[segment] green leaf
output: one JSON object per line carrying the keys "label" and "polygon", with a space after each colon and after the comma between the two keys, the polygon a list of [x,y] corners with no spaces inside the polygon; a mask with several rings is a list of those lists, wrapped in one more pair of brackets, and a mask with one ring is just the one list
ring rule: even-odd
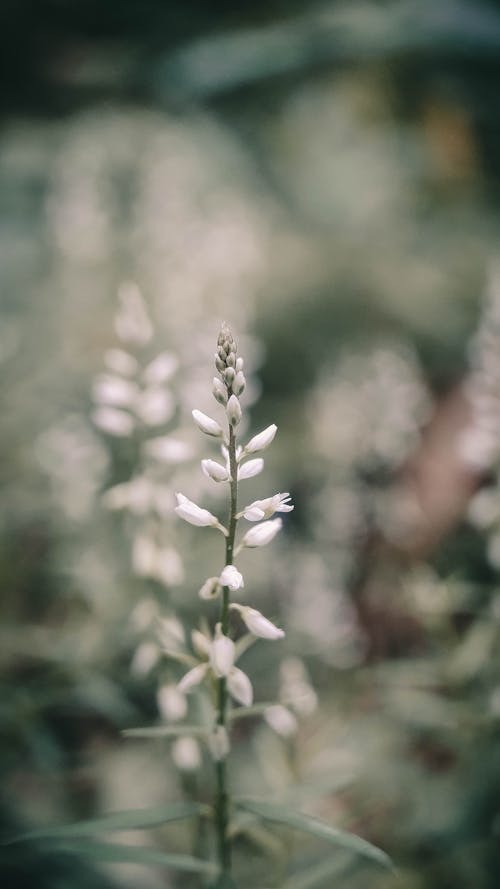
{"label": "green leaf", "polygon": [[308,815],[292,812],[287,808],[258,800],[240,798],[235,801],[240,807],[266,820],[286,825],[290,827],[326,840],[333,844],[369,858],[386,867],[392,868],[391,860],[384,852],[365,840],[356,835],[341,830]]}
{"label": "green leaf", "polygon": [[[283,889],[315,889],[315,887],[320,887],[320,889],[326,885],[325,881],[335,876],[346,870],[346,858],[340,859],[336,856],[322,861],[293,876],[284,883]],[[328,885],[332,885],[329,881]]]}
{"label": "green leaf", "polygon": [[163,867],[170,867],[180,870],[201,873],[206,873],[212,875],[216,872],[216,866],[212,863],[186,855],[165,853],[150,847],[124,845],[115,843],[85,842],[64,842],[55,844],[58,850],[74,853],[96,860],[111,862],[131,863]]}
{"label": "green leaf", "polygon": [[209,814],[209,807],[193,802],[180,802],[169,805],[142,809],[135,809],[119,812],[89,820],[67,825],[63,825],[37,829],[26,833],[14,838],[11,842],[16,842],[36,838],[49,838],[60,839],[91,836],[106,831],[117,831],[133,829],[146,829],[162,825],[168,822],[176,821],[189,817]]}
{"label": "green leaf", "polygon": [[264,714],[269,707],[276,705],[276,702],[269,702],[265,703],[259,703],[246,707],[245,706],[234,708],[229,714],[229,719],[231,722],[236,720],[258,716]]}
{"label": "green leaf", "polygon": [[177,724],[173,725],[146,727],[141,727],[124,730],[122,733],[124,737],[149,738],[157,738],[170,737],[182,735],[199,736],[208,736],[210,732],[206,727],[195,725],[188,725]]}

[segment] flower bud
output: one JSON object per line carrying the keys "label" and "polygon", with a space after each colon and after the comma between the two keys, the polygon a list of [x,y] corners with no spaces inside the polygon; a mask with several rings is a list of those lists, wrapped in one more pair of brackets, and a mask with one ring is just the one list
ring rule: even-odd
{"label": "flower bud", "polygon": [[226,410],[229,422],[233,427],[237,425],[241,421],[242,413],[241,406],[237,397],[233,394],[229,399]]}
{"label": "flower bud", "polygon": [[189,523],[198,526],[210,526],[214,527],[219,526],[218,519],[207,510],[199,507],[181,493],[176,493],[177,505],[175,508],[177,515]]}
{"label": "flower bud", "polygon": [[298,723],[294,714],[287,708],[279,703],[266,708],[264,713],[264,717],[269,726],[278,734],[286,738],[295,734],[298,728]]}
{"label": "flower bud", "polygon": [[221,725],[217,725],[214,729],[213,733],[209,736],[208,742],[211,754],[215,761],[220,761],[226,758],[230,750],[229,736],[225,727]]}
{"label": "flower bud", "polygon": [[248,454],[264,450],[266,448],[272,443],[277,431],[277,425],[272,424],[255,436],[251,438],[245,447],[244,452]]}
{"label": "flower bud", "polygon": [[214,357],[215,357],[215,361],[216,369],[221,373],[224,371],[225,367],[225,363],[220,357],[217,352]]}
{"label": "flower bud", "polygon": [[202,472],[205,476],[217,482],[227,481],[230,477],[228,471],[225,467],[213,460],[209,459],[205,459],[201,461]]}
{"label": "flower bud", "polygon": [[242,541],[242,545],[248,547],[253,547],[264,546],[271,542],[282,527],[282,521],[279,517],[262,523],[251,528],[246,533]]}
{"label": "flower bud", "polygon": [[211,645],[210,656],[210,661],[214,674],[219,678],[228,675],[232,668],[234,663],[235,653],[235,646],[231,639],[222,632],[220,622],[216,626],[214,639]]}
{"label": "flower bud", "polygon": [[232,388],[234,393],[238,396],[242,394],[245,388],[246,384],[246,380],[244,375],[242,371],[237,372],[232,384]]}
{"label": "flower bud", "polygon": [[222,437],[223,431],[219,424],[214,420],[199,410],[195,409],[191,413],[196,424],[201,431],[208,435],[216,437]]}
{"label": "flower bud", "polygon": [[236,363],[236,359],[234,353],[230,352],[227,357],[226,362],[228,368],[230,367],[234,368]]}
{"label": "flower bud", "polygon": [[227,586],[232,592],[244,587],[244,578],[234,565],[226,565],[219,578],[219,582],[221,586]]}
{"label": "flower bud", "polygon": [[210,654],[210,647],[211,643],[209,638],[205,634],[195,628],[191,633],[191,639],[193,647],[197,655],[202,658],[208,658]]}
{"label": "flower bud", "polygon": [[231,386],[235,377],[235,371],[233,367],[227,367],[227,369],[225,370],[223,375],[226,382],[228,386]]}
{"label": "flower bud", "polygon": [[214,376],[213,381],[213,393],[214,397],[218,402],[224,406],[227,404],[228,394],[226,386],[222,383],[220,379]]}
{"label": "flower bud", "polygon": [[166,683],[158,689],[156,697],[159,712],[163,719],[167,721],[177,721],[184,718],[187,712],[187,702],[185,697],[175,684]]}
{"label": "flower bud", "polygon": [[247,461],[247,462],[239,467],[237,476],[239,481],[242,480],[248,479],[257,475],[261,472],[264,466],[264,460],[260,457]]}
{"label": "flower bud", "polygon": [[242,606],[232,603],[231,607],[239,612],[244,622],[251,633],[260,638],[275,640],[284,638],[285,634],[283,630],[277,627],[256,609],[246,606]]}
{"label": "flower bud", "polygon": [[188,736],[183,736],[176,739],[171,748],[171,755],[174,762],[178,769],[182,771],[195,771],[201,766],[201,755],[199,745],[195,738]]}
{"label": "flower bud", "polygon": [[242,371],[244,366],[244,361],[242,357],[238,357],[236,360],[235,368],[236,372]]}
{"label": "flower bud", "polygon": [[227,677],[227,684],[228,690],[232,697],[241,704],[245,706],[250,706],[253,701],[253,690],[249,677],[240,669],[234,666]]}

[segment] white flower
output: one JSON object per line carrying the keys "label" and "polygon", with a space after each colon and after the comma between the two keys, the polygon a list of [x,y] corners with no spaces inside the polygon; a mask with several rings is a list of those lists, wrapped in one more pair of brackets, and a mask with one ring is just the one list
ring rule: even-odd
{"label": "white flower", "polygon": [[200,663],[186,673],[179,682],[177,686],[179,692],[185,694],[189,693],[192,689],[203,681],[208,669],[208,663]]}
{"label": "white flower", "polygon": [[228,393],[227,388],[218,377],[213,377],[213,394],[215,399],[221,404],[225,406],[228,400]]}
{"label": "white flower", "polygon": [[159,436],[149,440],[144,445],[144,452],[152,458],[166,463],[175,464],[180,463],[191,458],[193,454],[192,446],[180,440],[170,436]]}
{"label": "white flower", "polygon": [[236,395],[232,394],[229,399],[227,404],[226,411],[229,422],[233,426],[238,425],[241,419],[242,415],[242,411],[240,403]]}
{"label": "white flower", "polygon": [[217,518],[207,510],[200,507],[180,493],[176,493],[177,505],[175,508],[177,515],[189,523],[198,526],[210,526],[215,527],[219,526],[219,522]]}
{"label": "white flower", "polygon": [[221,624],[217,623],[215,630],[215,635],[210,648],[210,661],[212,669],[216,677],[220,677],[227,676],[233,667],[235,656],[235,648],[234,644],[230,638],[222,633]]}
{"label": "white flower", "polygon": [[126,376],[132,376],[137,372],[138,366],[138,362],[132,355],[125,351],[120,349],[108,349],[104,355],[104,362],[111,371]]}
{"label": "white flower", "polygon": [[214,420],[199,410],[195,409],[191,413],[196,424],[201,431],[208,435],[216,437],[222,437],[223,431],[219,424]]}
{"label": "white flower", "polygon": [[209,659],[210,654],[211,639],[199,630],[195,629],[191,633],[191,638],[193,647],[196,653],[202,658]]}
{"label": "white flower", "polygon": [[251,633],[258,637],[266,639],[275,640],[283,638],[285,635],[284,631],[276,626],[256,609],[246,606],[242,606],[232,602],[231,606],[233,609],[238,610],[244,622]]}
{"label": "white flower", "polygon": [[130,667],[131,673],[135,676],[139,677],[146,676],[156,664],[160,656],[160,649],[154,642],[144,642],[139,645],[134,654]]}
{"label": "white flower", "polygon": [[167,721],[177,721],[182,719],[186,716],[187,710],[187,702],[185,697],[175,684],[167,683],[158,689],[156,697],[159,712],[163,719]]}
{"label": "white flower", "polygon": [[136,412],[144,424],[151,426],[158,426],[167,422],[174,414],[176,405],[174,397],[168,390],[161,388],[148,388],[142,392],[138,398],[136,406]]}
{"label": "white flower", "polygon": [[270,543],[282,527],[282,520],[277,518],[252,527],[248,530],[244,536],[242,542],[242,546],[253,547],[263,546]]}
{"label": "white flower", "polygon": [[247,506],[242,514],[248,521],[254,522],[269,518],[277,512],[287,513],[291,511],[295,508],[288,503],[290,496],[288,493],[279,493],[271,497],[261,500],[255,501]]}
{"label": "white flower", "polygon": [[201,757],[199,745],[195,738],[188,736],[181,736],[172,744],[171,751],[171,755],[176,766],[182,771],[195,771],[201,766]]}
{"label": "white flower", "polygon": [[248,454],[264,450],[266,448],[272,443],[277,431],[277,427],[275,424],[271,424],[270,426],[250,439],[243,451]]}
{"label": "white flower", "polygon": [[138,392],[136,384],[121,377],[108,374],[103,374],[98,377],[93,386],[93,397],[96,402],[119,407],[129,407],[134,405]]}
{"label": "white flower", "polygon": [[143,376],[146,383],[152,385],[160,385],[168,381],[178,368],[178,359],[173,353],[166,351],[160,354],[148,364],[144,371]]}
{"label": "white flower", "polygon": [[176,616],[161,617],[158,622],[158,629],[157,634],[161,644],[167,649],[172,648],[176,648],[180,645],[184,646],[185,642],[185,635],[183,626]]}
{"label": "white flower", "polygon": [[221,586],[227,586],[232,592],[244,587],[244,580],[242,574],[238,571],[234,565],[226,565],[219,578],[219,582]]}
{"label": "white flower", "polygon": [[173,547],[161,547],[157,549],[154,567],[154,577],[168,586],[180,585],[184,579],[184,568],[181,556]]}
{"label": "white flower", "polygon": [[215,761],[220,761],[226,758],[230,750],[229,736],[225,727],[221,725],[217,725],[214,729],[213,733],[209,736],[208,742],[211,753]]}
{"label": "white flower", "polygon": [[150,577],[154,575],[157,553],[157,548],[154,540],[145,534],[139,534],[134,538],[132,549],[132,564],[134,572],[139,576],[144,577]]}
{"label": "white flower", "polygon": [[248,461],[239,467],[237,475],[239,481],[253,477],[260,473],[264,466],[264,460],[261,458],[257,458]]}
{"label": "white flower", "polygon": [[246,384],[246,380],[244,375],[242,371],[238,371],[232,383],[232,388],[234,393],[238,396],[244,391]]}
{"label": "white flower", "polygon": [[279,703],[266,708],[264,713],[264,717],[269,726],[278,734],[284,737],[289,737],[297,732],[298,723],[294,714],[287,708]]}
{"label": "white flower", "polygon": [[217,482],[227,481],[229,478],[229,473],[226,467],[225,467],[213,460],[209,459],[203,459],[201,462],[202,471],[205,476]]}
{"label": "white flower", "polygon": [[228,691],[234,699],[245,706],[251,706],[253,699],[253,690],[249,677],[240,669],[233,666],[227,677],[227,683]]}
{"label": "white flower", "polygon": [[92,417],[94,424],[107,433],[119,437],[127,437],[131,435],[135,425],[133,417],[128,413],[113,407],[101,406],[93,412]]}
{"label": "white flower", "polygon": [[146,476],[142,475],[134,478],[129,481],[118,484],[107,490],[103,496],[102,501],[105,506],[110,509],[129,509],[132,514],[137,515],[145,515],[151,507],[153,493],[154,489],[149,479]]}

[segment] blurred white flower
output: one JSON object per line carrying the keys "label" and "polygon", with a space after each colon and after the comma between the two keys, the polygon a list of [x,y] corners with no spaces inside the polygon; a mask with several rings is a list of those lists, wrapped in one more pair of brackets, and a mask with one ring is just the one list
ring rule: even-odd
{"label": "blurred white flower", "polygon": [[137,399],[136,408],[137,415],[146,426],[159,426],[165,424],[174,414],[176,407],[175,399],[170,391],[162,388],[149,388],[140,393]]}
{"label": "blurred white flower", "polygon": [[158,690],[156,696],[159,713],[165,721],[177,721],[183,719],[187,713],[187,702],[185,697],[175,684],[171,683],[163,684]]}
{"label": "blurred white flower", "polygon": [[228,734],[226,728],[221,725],[217,725],[209,737],[208,743],[211,754],[215,761],[220,761],[226,758],[230,751],[230,743]]}
{"label": "blurred white flower", "polygon": [[129,342],[139,345],[143,345],[150,341],[153,334],[153,328],[146,309],[144,301],[137,285],[132,282],[125,282],[120,285],[118,296],[121,307],[115,317],[115,329],[118,336],[123,342]]}
{"label": "blurred white flower", "polygon": [[92,393],[95,401],[100,404],[109,405],[117,407],[133,407],[136,401],[138,393],[138,387],[134,382],[124,379],[121,377],[108,374],[103,374],[98,376],[93,385]]}
{"label": "blurred white flower", "polygon": [[152,538],[142,532],[136,536],[133,542],[132,549],[132,564],[134,572],[139,576],[144,577],[150,577],[154,575],[157,553],[156,543]]}
{"label": "blurred white flower", "polygon": [[92,419],[95,425],[103,431],[111,435],[118,437],[127,437],[131,435],[134,429],[135,423],[134,418],[128,413],[113,407],[101,406],[96,409],[92,415]]}
{"label": "blurred white flower", "polygon": [[135,651],[130,667],[132,675],[139,677],[145,676],[151,671],[158,661],[160,657],[160,649],[155,643],[145,641],[140,644]]}
{"label": "blurred white flower", "polygon": [[147,366],[143,373],[143,378],[147,385],[157,386],[166,383],[173,375],[176,371],[179,363],[177,358],[173,353],[165,351],[156,356]]}
{"label": "blurred white flower", "polygon": [[295,734],[298,728],[298,721],[294,714],[286,707],[280,704],[276,704],[265,709],[264,718],[268,724],[275,732],[283,737],[287,738]]}
{"label": "blurred white flower", "polygon": [[183,736],[176,739],[172,745],[171,750],[172,759],[179,770],[184,771],[195,771],[201,766],[201,754],[199,744],[195,738],[188,736]]}
{"label": "blurred white flower", "polygon": [[220,591],[219,577],[209,577],[203,584],[198,593],[200,598],[206,600],[210,600],[215,598],[219,595]]}
{"label": "blurred white flower", "polygon": [[190,670],[182,677],[177,686],[179,691],[185,694],[189,693],[192,689],[201,683],[205,677],[209,667],[208,662],[197,665]]}
{"label": "blurred white flower", "polygon": [[169,436],[159,436],[151,439],[144,443],[143,448],[145,454],[153,459],[170,464],[177,464],[190,459],[193,455],[193,449],[191,445],[179,439]]}
{"label": "blurred white flower", "polygon": [[244,706],[251,706],[253,699],[253,690],[249,677],[240,669],[233,666],[227,675],[227,684],[228,690],[231,695],[236,701]]}
{"label": "blurred white flower", "polygon": [[138,370],[138,363],[135,357],[126,351],[119,349],[109,349],[104,354],[104,362],[109,369],[115,373],[130,377],[134,376]]}
{"label": "blurred white flower", "polygon": [[217,623],[215,630],[215,634],[210,649],[210,661],[212,669],[216,677],[228,676],[234,664],[235,656],[235,647],[233,642],[229,637],[222,633],[221,624]]}

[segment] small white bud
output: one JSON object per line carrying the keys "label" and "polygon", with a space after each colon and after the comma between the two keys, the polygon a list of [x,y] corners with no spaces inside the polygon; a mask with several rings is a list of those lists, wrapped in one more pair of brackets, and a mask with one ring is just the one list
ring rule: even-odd
{"label": "small white bud", "polygon": [[227,366],[229,367],[233,367],[234,368],[236,363],[236,359],[234,353],[230,352],[227,357],[226,362]]}
{"label": "small white bud", "polygon": [[132,675],[139,677],[146,676],[156,664],[160,657],[160,649],[154,642],[144,642],[139,645],[134,654],[130,667]]}
{"label": "small white bud", "polygon": [[171,751],[172,759],[179,770],[184,771],[195,771],[201,766],[201,757],[199,745],[195,738],[188,736],[181,736],[172,744]]}
{"label": "small white bud", "polygon": [[238,571],[234,565],[226,565],[219,578],[219,583],[223,586],[227,586],[232,592],[244,587],[244,580],[242,574]]}
{"label": "small white bud", "polygon": [[142,577],[150,577],[154,575],[157,553],[157,547],[155,541],[146,534],[140,534],[135,537],[132,547],[132,564],[135,574]]}
{"label": "small white bud", "polygon": [[227,367],[224,371],[223,375],[226,382],[230,387],[235,377],[235,371],[233,367]]}
{"label": "small white bud", "polygon": [[253,547],[264,546],[271,542],[282,527],[282,521],[279,517],[250,528],[246,533],[242,541],[242,545],[248,547]]}
{"label": "small white bud", "polygon": [[170,379],[177,369],[179,363],[177,357],[171,352],[166,351],[161,353],[147,365],[144,371],[143,376],[146,383],[150,385],[162,385]]}
{"label": "small white bud", "polygon": [[215,761],[220,761],[226,758],[230,751],[230,745],[228,733],[225,727],[221,725],[217,725],[214,729],[213,733],[209,736],[208,742],[211,753]]}
{"label": "small white bud", "polygon": [[242,357],[238,357],[236,360],[235,369],[237,373],[243,370],[244,365],[244,361]]}
{"label": "small white bud", "polygon": [[219,424],[214,420],[199,410],[196,409],[192,411],[193,419],[200,430],[206,434],[215,437],[222,437],[223,431]]}
{"label": "small white bud", "polygon": [[283,630],[277,627],[269,620],[257,610],[253,608],[232,603],[231,607],[239,612],[245,624],[251,633],[260,638],[272,640],[276,640],[284,638],[285,634]]}
{"label": "small white bud", "polygon": [[220,623],[217,623],[215,631],[215,636],[212,642],[210,652],[210,661],[214,674],[219,678],[228,675],[232,668],[234,663],[235,653],[235,646],[231,639],[222,632]]}
{"label": "small white bud", "polygon": [[250,706],[253,701],[253,690],[249,677],[240,669],[234,666],[227,677],[227,684],[228,690],[232,697],[241,704],[245,706]]}
{"label": "small white bud", "polygon": [[158,689],[156,697],[159,712],[163,719],[167,721],[177,721],[182,719],[186,716],[187,710],[187,702],[185,697],[175,684],[167,683]]}
{"label": "small white bud", "polygon": [[186,673],[179,682],[177,686],[179,692],[186,694],[190,692],[195,687],[201,683],[205,677],[208,669],[208,663],[203,663],[197,665]]}
{"label": "small white bud", "polygon": [[264,450],[266,448],[272,443],[277,431],[277,425],[272,424],[255,436],[251,438],[245,447],[244,452],[248,454]]}
{"label": "small white bud", "polygon": [[232,384],[232,388],[234,393],[238,396],[242,394],[245,388],[246,384],[246,380],[244,375],[242,371],[239,371],[236,375]]}
{"label": "small white bud", "polygon": [[264,717],[269,726],[278,734],[286,738],[295,734],[298,728],[298,723],[294,714],[287,708],[279,703],[266,708],[264,713]]}
{"label": "small white bud", "polygon": [[164,424],[172,417],[175,412],[176,405],[175,400],[171,392],[165,389],[156,387],[144,390],[137,399],[136,408],[136,413],[145,425],[150,426],[159,426]]}
{"label": "small white bud", "polygon": [[239,481],[251,478],[259,474],[263,470],[264,464],[264,460],[261,458],[255,458],[246,462],[239,467],[237,476]]}
{"label": "small white bud", "polygon": [[203,459],[201,462],[202,471],[205,476],[217,482],[223,482],[228,480],[230,476],[227,468],[213,460],[209,459]]}
{"label": "small white bud", "polygon": [[119,437],[127,437],[132,434],[135,424],[133,417],[128,413],[113,407],[101,406],[93,412],[92,417],[94,424],[107,434]]}
{"label": "small white bud", "polygon": [[213,377],[213,394],[215,399],[221,404],[225,406],[228,400],[228,395],[227,388],[218,377]]}
{"label": "small white bud", "polygon": [[236,426],[240,421],[242,416],[242,412],[240,403],[236,395],[232,394],[228,401],[226,409],[227,415],[229,421],[232,426]]}
{"label": "small white bud", "polygon": [[138,362],[132,355],[124,350],[118,349],[110,349],[105,352],[104,357],[104,362],[109,369],[115,373],[131,377],[138,371]]}
{"label": "small white bud", "polygon": [[204,583],[200,589],[198,595],[201,599],[206,600],[210,600],[214,599],[219,595],[220,591],[219,579],[216,577],[209,577]]}
{"label": "small white bud", "polygon": [[176,493],[177,505],[175,508],[177,515],[189,523],[198,526],[210,526],[214,527],[219,526],[218,519],[207,510],[200,507],[191,501],[181,493]]}
{"label": "small white bud", "polygon": [[224,360],[222,360],[218,354],[219,353],[215,353],[215,363],[217,370],[222,374],[225,369],[225,364]]}
{"label": "small white bud", "polygon": [[133,407],[135,403],[138,393],[137,385],[133,382],[111,374],[102,374],[95,381],[93,387],[93,398],[98,403],[118,407]]}
{"label": "small white bud", "polygon": [[146,455],[156,460],[170,464],[177,464],[185,461],[189,459],[193,456],[193,450],[191,446],[185,442],[170,436],[157,436],[144,443],[143,449]]}

